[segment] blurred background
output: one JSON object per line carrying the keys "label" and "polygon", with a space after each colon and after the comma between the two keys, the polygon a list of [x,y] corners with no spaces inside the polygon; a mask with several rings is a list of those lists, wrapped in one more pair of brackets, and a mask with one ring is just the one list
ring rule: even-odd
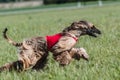
{"label": "blurred background", "polygon": [[86,7],[97,6],[101,6],[115,4],[120,4],[120,0],[0,0],[0,14],[4,14],[4,12],[5,12],[9,11],[7,12],[13,11],[11,12],[16,11],[28,12],[33,11],[31,12],[35,11],[39,11],[44,9],[45,10],[57,9],[72,8],[81,8]]}

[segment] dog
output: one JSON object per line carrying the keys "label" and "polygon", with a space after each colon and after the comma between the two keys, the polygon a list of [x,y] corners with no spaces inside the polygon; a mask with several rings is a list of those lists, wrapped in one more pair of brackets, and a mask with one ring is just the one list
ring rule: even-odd
{"label": "dog", "polygon": [[76,48],[74,47],[77,42],[79,37],[84,35],[88,35],[93,37],[97,37],[100,33],[101,35],[101,31],[95,27],[92,23],[83,20],[83,21],[74,22],[69,26],[67,27],[61,32],[51,36],[39,37],[35,37],[28,39],[22,41],[24,42],[18,43],[17,43],[9,38],[6,33],[7,31],[7,27],[3,32],[3,36],[9,43],[18,48],[18,60],[14,62],[8,63],[0,67],[0,72],[8,70],[8,71],[15,70],[19,72],[24,71],[31,68],[31,69],[35,69],[37,70],[42,69],[45,65],[47,61],[47,57],[50,50],[51,53],[53,53],[53,58],[62,66],[68,65],[73,59],[77,60],[81,60],[79,59],[82,58],[88,61],[89,56],[84,48]]}

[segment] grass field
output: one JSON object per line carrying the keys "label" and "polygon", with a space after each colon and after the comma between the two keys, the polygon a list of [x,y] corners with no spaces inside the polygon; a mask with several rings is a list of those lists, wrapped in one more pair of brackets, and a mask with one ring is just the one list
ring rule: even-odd
{"label": "grass field", "polygon": [[1,34],[0,39],[0,65],[2,65],[7,62],[14,61],[17,59],[16,49],[5,41],[2,37],[2,30],[6,27],[8,27],[9,31],[8,33],[10,37],[12,37],[15,41],[19,41],[19,43],[23,39],[27,37],[38,36],[44,36],[49,34],[50,35],[61,31],[65,27],[70,25],[73,21],[86,20],[87,20],[95,24],[97,28],[98,28],[102,31],[102,35],[97,38],[93,38],[88,36],[80,37],[80,38],[76,47],[84,47],[87,51],[90,57],[88,62],[85,61],[81,59],[80,61],[75,61],[75,60],[69,65],[65,67],[59,67],[58,63],[52,59],[52,55],[51,52],[48,58],[49,60],[46,67],[43,70],[39,71],[33,71],[29,70],[21,73],[14,72],[16,71],[10,72],[4,72],[0,73],[0,80],[120,80],[120,5],[115,5],[113,6],[95,7],[87,8],[63,10],[44,11],[42,12],[25,14],[15,15],[0,16],[0,30]]}

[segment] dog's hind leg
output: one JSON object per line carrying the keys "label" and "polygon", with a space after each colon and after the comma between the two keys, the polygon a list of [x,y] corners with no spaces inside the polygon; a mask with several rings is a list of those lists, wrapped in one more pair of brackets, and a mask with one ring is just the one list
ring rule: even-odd
{"label": "dog's hind leg", "polygon": [[14,62],[8,63],[0,67],[0,72],[5,71],[10,71],[14,70],[20,72],[28,69],[34,66],[36,63],[40,58],[41,57],[37,58],[35,57],[37,56],[32,56],[32,58],[28,58],[31,56],[24,56],[23,54],[23,57],[20,57],[22,58]]}
{"label": "dog's hind leg", "polygon": [[[32,68],[37,62],[39,60],[44,56],[42,55],[40,55],[36,53],[29,53],[30,50],[26,50],[28,51],[22,51],[27,53],[20,53],[19,55],[19,59],[17,61],[10,63],[5,64],[4,66],[0,67],[0,72],[4,71],[8,70],[6,71],[10,71],[14,70],[19,72],[22,71]],[[41,52],[41,54],[42,54],[42,53]]]}
{"label": "dog's hind leg", "polygon": [[38,60],[36,64],[31,68],[34,70],[38,70],[36,71],[43,69],[45,67],[48,60],[47,58],[48,54],[44,54],[42,58]]}
{"label": "dog's hind leg", "polygon": [[1,67],[0,68],[0,72],[8,70],[9,71],[13,70],[13,69],[18,71],[22,71],[23,69],[23,62],[19,60],[11,63],[8,63]]}

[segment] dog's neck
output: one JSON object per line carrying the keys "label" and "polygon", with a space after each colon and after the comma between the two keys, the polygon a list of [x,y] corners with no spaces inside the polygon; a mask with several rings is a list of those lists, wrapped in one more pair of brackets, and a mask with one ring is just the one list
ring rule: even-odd
{"label": "dog's neck", "polygon": [[69,33],[74,35],[78,38],[81,36],[82,32],[81,31],[71,30],[70,29]]}

